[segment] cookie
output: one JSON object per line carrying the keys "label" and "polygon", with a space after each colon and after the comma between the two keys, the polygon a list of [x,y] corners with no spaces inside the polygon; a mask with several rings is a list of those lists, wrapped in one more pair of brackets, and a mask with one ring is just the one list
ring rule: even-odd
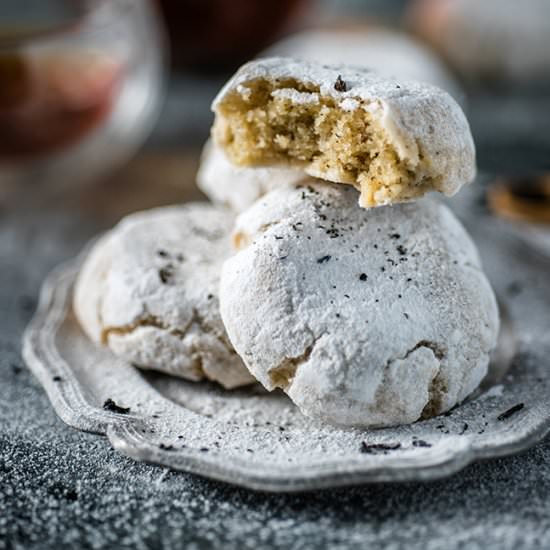
{"label": "cookie", "polygon": [[239,166],[289,166],[299,168],[308,174],[325,180],[353,185],[361,191],[359,202],[363,208],[413,200],[432,190],[452,196],[462,186],[472,180],[475,174],[475,150],[469,127],[463,112],[449,94],[431,85],[380,76],[371,70],[341,66],[330,66],[284,58],[269,58],[245,64],[219,93],[212,106],[216,115],[212,135],[232,163]]}
{"label": "cookie", "polygon": [[108,346],[115,354],[140,367],[162,371],[191,380],[210,379],[230,389],[254,381],[229,342],[219,312],[218,288],[221,265],[231,252],[230,233],[234,219],[229,213],[205,204],[195,203],[184,206],[160,208],[133,214],[125,218],[94,245],[79,274],[74,293],[74,311],[84,331],[95,342]]}
{"label": "cookie", "polygon": [[[429,49],[405,34],[381,29],[360,26],[343,29],[326,29],[303,31],[290,36],[275,44],[260,56],[290,56],[304,60],[338,64],[344,58],[349,65],[368,67],[388,75],[428,82],[449,92],[458,101],[463,99],[463,93],[445,67]],[[239,167],[231,163],[221,149],[209,140],[204,148],[197,177],[197,185],[214,203],[222,205],[240,213],[271,189],[280,185],[299,181],[305,176],[299,168],[277,167]]]}
{"label": "cookie", "polygon": [[475,246],[460,223],[445,206],[428,199],[409,204],[367,210],[357,207],[357,191],[348,186],[314,182],[275,189],[237,218],[234,243],[239,252],[227,260],[222,269],[220,293],[221,312],[230,340],[252,374],[269,390],[281,387],[305,415],[330,423],[349,426],[388,426],[408,423],[442,413],[467,397],[478,385],[487,372],[489,354],[496,344],[499,322],[495,296],[483,272]]}
{"label": "cookie", "polygon": [[464,95],[458,84],[440,59],[431,50],[409,35],[393,30],[362,25],[351,25],[343,28],[325,28],[301,31],[283,39],[261,54],[261,57],[280,56],[337,65],[344,61],[347,65],[369,68],[387,76],[427,82],[445,90],[459,102],[463,101]]}
{"label": "cookie", "polygon": [[274,167],[244,168],[233,165],[227,158],[224,152],[209,139],[204,147],[197,176],[197,185],[207,196],[214,203],[227,208],[237,213],[244,211],[263,195],[277,186],[294,183],[308,177],[300,170],[286,167]]}

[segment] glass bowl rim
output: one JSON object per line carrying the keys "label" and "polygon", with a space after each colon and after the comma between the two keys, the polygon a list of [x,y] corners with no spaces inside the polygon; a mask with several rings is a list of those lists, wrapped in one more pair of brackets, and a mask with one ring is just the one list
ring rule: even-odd
{"label": "glass bowl rim", "polygon": [[[84,29],[85,25],[91,21],[92,17],[107,5],[119,10],[124,11],[130,8],[135,3],[144,1],[142,0],[133,0],[131,3],[126,0],[82,0],[80,11],[77,15],[62,22],[55,24],[32,27],[27,31],[18,33],[16,32],[3,34],[0,29],[0,54],[5,50],[12,50],[32,42],[46,40],[53,38],[58,38],[69,35]],[[94,24],[93,28],[87,30],[82,32],[88,32],[110,26],[113,22],[110,21],[105,24]]]}

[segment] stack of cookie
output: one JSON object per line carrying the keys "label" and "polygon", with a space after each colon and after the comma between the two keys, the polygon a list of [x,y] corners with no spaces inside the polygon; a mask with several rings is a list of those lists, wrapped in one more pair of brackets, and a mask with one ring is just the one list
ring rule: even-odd
{"label": "stack of cookie", "polygon": [[281,387],[305,415],[338,425],[383,426],[407,423],[444,412],[469,395],[485,375],[498,330],[498,314],[494,294],[482,270],[476,248],[463,227],[444,205],[422,196],[431,190],[452,195],[475,175],[474,146],[465,116],[450,95],[432,86],[386,78],[365,70],[272,58],[246,64],[221,91],[214,103],[213,141],[206,149],[198,182],[216,205],[196,204],[159,209],[130,216],[97,243],[85,263],[75,289],[75,311],[87,335],[138,366],[157,369],[192,380],[211,379],[230,389],[256,380],[269,390]]}

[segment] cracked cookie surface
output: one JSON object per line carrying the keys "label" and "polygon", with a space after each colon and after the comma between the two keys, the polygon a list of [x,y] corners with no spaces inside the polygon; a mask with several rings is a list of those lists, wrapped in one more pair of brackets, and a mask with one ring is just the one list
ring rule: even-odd
{"label": "cracked cookie surface", "polygon": [[140,367],[158,370],[192,380],[210,379],[230,388],[250,383],[253,379],[230,344],[220,316],[218,290],[221,265],[231,252],[230,233],[234,219],[230,213],[205,204],[197,203],[184,206],[167,207],[136,213],[125,218],[94,245],[82,268],[75,287],[74,311],[83,329],[92,340],[107,346],[116,354]]}
{"label": "cracked cookie surface", "polygon": [[490,352],[496,344],[499,322],[495,296],[482,270],[476,248],[463,227],[446,207],[427,198],[416,203],[367,210],[357,207],[357,191],[351,187],[310,181],[271,191],[237,219],[233,243],[240,251],[225,262],[222,270],[220,296],[221,314],[232,343],[253,375],[268,389],[282,388],[306,415],[340,425],[385,426],[408,423],[444,412],[469,395],[476,388],[487,371]]}
{"label": "cracked cookie surface", "polygon": [[285,58],[276,57],[253,61],[243,66],[219,93],[213,104],[215,119],[212,134],[217,145],[222,148],[231,162],[240,167],[278,166],[299,169],[309,175],[334,182],[352,185],[360,190],[359,203],[365,208],[414,200],[431,191],[452,195],[462,186],[472,181],[475,175],[475,150],[468,123],[461,109],[448,93],[428,84],[385,77],[368,69],[345,66],[331,66]]}

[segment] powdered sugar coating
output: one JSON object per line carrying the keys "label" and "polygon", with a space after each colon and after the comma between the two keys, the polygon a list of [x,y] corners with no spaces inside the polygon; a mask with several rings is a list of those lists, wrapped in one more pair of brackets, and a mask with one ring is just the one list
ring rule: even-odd
{"label": "powdered sugar coating", "polygon": [[481,268],[476,248],[459,222],[445,206],[430,201],[366,210],[357,207],[357,192],[351,187],[313,183],[275,189],[237,219],[236,240],[245,248],[226,261],[222,271],[220,297],[222,317],[233,345],[255,377],[268,389],[281,386],[305,415],[341,425],[384,426],[414,422],[423,415],[444,412],[473,392],[487,371],[490,350],[495,346],[499,323],[495,296]]}
{"label": "powdered sugar coating", "polygon": [[229,388],[249,383],[253,380],[230,345],[219,312],[218,292],[219,274],[223,260],[230,254],[229,236],[234,217],[229,213],[205,204],[196,203],[190,205],[160,208],[128,216],[96,243],[82,269],[75,288],[74,309],[83,329],[93,341],[106,344],[116,354],[139,366],[163,371],[192,380],[212,379]]}
{"label": "powdered sugar coating", "polygon": [[300,59],[333,64],[338,64],[344,62],[348,65],[366,67],[392,77],[398,77],[430,83],[449,92],[457,101],[461,101],[463,94],[458,85],[444,65],[433,52],[409,35],[387,29],[364,27],[352,27],[344,29],[320,29],[306,30],[290,35],[263,52],[262,57],[279,56],[288,56]]}
{"label": "powdered sugar coating", "polygon": [[235,212],[240,213],[250,206],[258,199],[272,189],[278,186],[298,182],[306,177],[301,170],[285,167],[274,167],[244,168],[233,165],[227,158],[224,152],[209,139],[204,147],[201,158],[201,162],[197,176],[197,185],[214,203],[229,208]]}
{"label": "powdered sugar coating", "polygon": [[[454,194],[464,185],[472,181],[475,175],[475,149],[468,123],[460,107],[450,95],[437,87],[413,81],[387,77],[367,69],[342,65],[333,66],[279,57],[251,61],[243,66],[222,89],[214,101],[212,108],[216,113],[220,103],[234,92],[246,98],[248,83],[261,79],[272,81],[291,79],[319,87],[319,92],[304,92],[289,88],[285,89],[286,97],[297,103],[303,102],[308,94],[312,101],[321,96],[333,98],[346,111],[355,105],[350,100],[357,101],[357,109],[366,109],[385,132],[399,159],[411,167],[421,169],[420,180],[432,182],[433,189],[450,196]],[[344,183],[335,171],[328,172],[311,162],[303,168],[307,174],[332,181]],[[339,75],[346,85],[346,91],[336,90],[335,83]]]}

